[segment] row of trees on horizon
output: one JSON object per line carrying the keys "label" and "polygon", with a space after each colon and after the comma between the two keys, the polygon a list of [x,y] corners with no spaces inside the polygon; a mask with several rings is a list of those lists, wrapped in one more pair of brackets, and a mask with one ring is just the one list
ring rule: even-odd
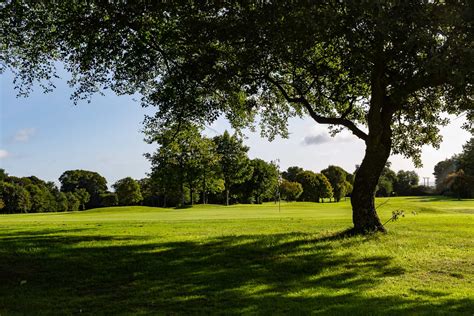
{"label": "row of trees on horizon", "polygon": [[[191,205],[198,203],[228,204],[241,203],[254,203],[258,204],[280,198],[287,201],[336,202],[351,195],[355,172],[351,173],[338,166],[332,165],[318,173],[294,165],[281,173],[275,162],[268,162],[258,158],[250,159],[247,154],[249,149],[238,135],[230,135],[227,131],[222,135],[211,138],[202,135],[202,130],[192,123],[177,131],[170,128],[159,132],[148,132],[148,141],[156,142],[160,145],[156,153],[146,155],[153,166],[147,178],[136,180],[129,177],[122,179],[112,185],[113,192],[108,190],[106,179],[97,172],[82,170],[70,170],[63,173],[59,179],[60,185],[59,189],[53,182],[46,182],[34,176],[26,177],[9,176],[4,170],[0,168],[0,213],[55,212],[75,211],[101,207],[137,205],[169,207]],[[436,188],[420,186],[418,175],[413,171],[392,171],[388,162],[382,173],[376,192],[376,196],[386,197],[395,195],[399,196],[441,194],[458,198],[470,198],[474,196],[474,137],[465,145],[462,153],[440,162],[435,167]]]}

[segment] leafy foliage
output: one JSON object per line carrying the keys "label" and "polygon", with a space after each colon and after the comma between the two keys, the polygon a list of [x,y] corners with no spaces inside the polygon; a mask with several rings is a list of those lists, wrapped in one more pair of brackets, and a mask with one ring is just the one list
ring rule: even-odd
{"label": "leafy foliage", "polygon": [[233,186],[242,183],[248,179],[249,179],[252,174],[252,166],[250,165],[250,161],[247,155],[249,148],[242,143],[244,142],[235,135],[231,136],[226,130],[222,135],[214,137],[214,142],[216,145],[216,149],[217,153],[220,157],[219,164],[219,169],[220,173],[223,178],[226,197],[226,205],[229,205],[230,201],[230,192]]}
{"label": "leafy foliage", "polygon": [[333,198],[333,190],[329,181],[323,174],[317,174],[308,170],[306,170],[297,174],[296,179],[301,184],[303,188],[303,192],[300,197],[301,200],[306,201],[320,202],[325,198]]}
{"label": "leafy foliage", "polygon": [[283,179],[280,185],[280,190],[281,198],[288,201],[296,201],[300,197],[303,192],[303,187],[300,183],[296,182],[291,182],[285,179]]}
{"label": "leafy foliage", "polygon": [[278,178],[279,176],[277,168],[273,163],[268,163],[259,158],[250,160],[250,166],[252,171],[251,176],[247,181],[243,182],[238,190],[243,192],[246,197],[250,197],[254,203],[261,204],[266,199],[275,198],[278,186]]}
{"label": "leafy foliage", "polygon": [[90,196],[90,200],[86,204],[86,208],[100,207],[100,194],[107,191],[107,182],[105,178],[96,172],[89,171],[85,170],[67,170],[60,176],[59,180],[61,184],[61,192],[76,192],[76,190],[83,189],[87,191]]}
{"label": "leafy foliage", "polygon": [[17,184],[13,183],[4,182],[0,182],[0,195],[4,204],[3,212],[8,213],[18,213],[16,212],[24,213],[28,212],[31,208],[30,193],[23,187]]}
{"label": "leafy foliage", "polygon": [[117,196],[119,205],[136,205],[140,203],[143,199],[141,192],[139,183],[135,180],[130,177],[125,178],[117,181],[113,186],[114,189]]}
{"label": "leafy foliage", "polygon": [[72,192],[67,192],[65,193],[67,200],[67,210],[71,212],[79,211],[80,203],[80,201],[76,195]]}
{"label": "leafy foliage", "polygon": [[296,180],[297,174],[303,171],[304,171],[304,169],[300,167],[296,166],[290,166],[286,171],[282,172],[282,178],[287,180],[291,182],[295,182]]}
{"label": "leafy foliage", "polygon": [[338,202],[350,192],[352,187],[351,182],[347,181],[347,177],[348,173],[340,167],[331,165],[329,167],[321,171],[322,174],[326,176],[330,183],[333,190],[333,194],[336,201]]}

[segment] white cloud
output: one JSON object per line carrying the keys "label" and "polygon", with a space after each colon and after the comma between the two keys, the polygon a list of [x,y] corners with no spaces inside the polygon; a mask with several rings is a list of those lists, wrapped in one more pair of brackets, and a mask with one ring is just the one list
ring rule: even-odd
{"label": "white cloud", "polygon": [[14,141],[17,142],[26,142],[30,140],[32,136],[36,133],[36,129],[34,128],[26,128],[18,131],[13,138]]}
{"label": "white cloud", "polygon": [[0,159],[2,159],[6,158],[10,156],[10,153],[8,151],[1,149],[0,150]]}

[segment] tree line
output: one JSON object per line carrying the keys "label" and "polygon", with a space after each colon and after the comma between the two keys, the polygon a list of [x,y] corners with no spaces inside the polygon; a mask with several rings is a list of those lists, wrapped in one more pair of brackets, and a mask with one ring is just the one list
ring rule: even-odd
{"label": "tree line", "polygon": [[463,146],[463,151],[459,154],[457,154],[436,164],[434,168],[434,174],[436,181],[436,193],[461,199],[464,198],[474,198],[474,136]]}
{"label": "tree line", "polygon": [[54,182],[47,182],[34,176],[24,177],[17,177],[8,175],[4,169],[0,169],[0,213],[24,213],[57,212],[76,211],[94,208],[122,205],[135,205],[141,203],[143,199],[140,192],[140,186],[137,181],[129,177],[119,180],[112,186],[116,192],[111,192],[107,190],[107,182],[105,178],[96,172],[84,170],[69,170],[64,172],[59,179],[60,185],[59,189]]}
{"label": "tree line", "polygon": [[[268,162],[258,158],[252,159],[248,157],[249,147],[245,146],[241,137],[226,131],[221,135],[210,138],[203,135],[202,130],[198,125],[188,123],[179,127],[146,131],[147,141],[158,143],[159,147],[154,153],[145,155],[151,161],[151,170],[147,177],[139,180],[129,177],[119,180],[112,185],[113,192],[108,190],[107,180],[97,172],[82,170],[67,170],[59,178],[60,188],[52,182],[44,181],[34,176],[20,178],[8,175],[4,170],[0,169],[0,213],[56,212],[75,211],[101,207],[137,205],[168,207],[185,206],[197,203],[207,204],[262,203],[268,201],[275,201],[280,198],[287,201],[336,202],[351,196],[357,165],[354,173],[349,172],[338,166],[330,165],[319,173],[293,165],[281,173],[276,162]],[[423,195],[432,193],[429,188],[418,185],[419,177],[414,171],[392,171],[388,162],[379,180],[376,192],[376,196],[413,195]],[[471,148],[470,156],[465,153],[462,157],[472,157],[472,141],[464,148]]]}

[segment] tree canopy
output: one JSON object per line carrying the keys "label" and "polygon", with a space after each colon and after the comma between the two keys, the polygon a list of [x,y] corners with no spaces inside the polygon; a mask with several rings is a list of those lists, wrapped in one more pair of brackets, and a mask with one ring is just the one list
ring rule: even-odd
{"label": "tree canopy", "polygon": [[123,205],[135,205],[140,203],[143,199],[141,192],[139,183],[135,180],[130,177],[126,177],[117,181],[113,186],[117,195],[118,200],[118,204]]}
{"label": "tree canopy", "polygon": [[59,180],[61,184],[61,192],[76,192],[77,190],[84,189],[89,194],[90,198],[88,202],[85,202],[88,208],[99,207],[101,206],[100,201],[100,194],[107,191],[107,182],[105,178],[96,172],[84,170],[67,170],[60,176]]}

